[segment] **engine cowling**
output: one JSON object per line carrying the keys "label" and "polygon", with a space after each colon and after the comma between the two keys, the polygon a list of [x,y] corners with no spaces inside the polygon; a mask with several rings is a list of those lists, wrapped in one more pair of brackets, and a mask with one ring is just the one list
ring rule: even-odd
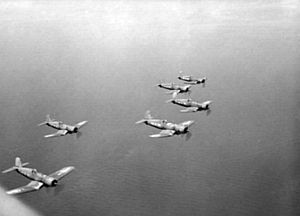
{"label": "engine cowling", "polygon": [[78,128],[73,126],[69,126],[68,125],[67,130],[72,133],[77,133],[78,132]]}
{"label": "engine cowling", "polygon": [[47,177],[44,177],[43,182],[45,184],[48,186],[56,186],[58,182],[55,178],[49,176],[45,176]]}
{"label": "engine cowling", "polygon": [[184,126],[176,126],[175,130],[176,128],[176,132],[177,131],[181,133],[182,133],[186,132],[188,128]]}

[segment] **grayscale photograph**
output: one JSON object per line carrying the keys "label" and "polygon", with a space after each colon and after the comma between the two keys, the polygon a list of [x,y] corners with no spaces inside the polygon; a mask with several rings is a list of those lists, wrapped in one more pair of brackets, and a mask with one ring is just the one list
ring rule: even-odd
{"label": "grayscale photograph", "polygon": [[2,0],[0,4],[0,149],[0,216],[232,216],[300,216],[300,0],[198,0],[99,0]]}

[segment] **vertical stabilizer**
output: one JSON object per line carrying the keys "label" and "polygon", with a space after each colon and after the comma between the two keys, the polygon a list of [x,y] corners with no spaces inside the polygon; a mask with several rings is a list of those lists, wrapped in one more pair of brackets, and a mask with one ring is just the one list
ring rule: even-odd
{"label": "vertical stabilizer", "polygon": [[49,114],[47,114],[46,117],[46,122],[51,122],[51,119]]}
{"label": "vertical stabilizer", "polygon": [[150,110],[147,110],[144,117],[146,118],[144,119],[152,119],[153,118],[150,113]]}
{"label": "vertical stabilizer", "polygon": [[22,166],[22,163],[20,158],[18,157],[16,157],[15,160],[15,166],[20,167]]}

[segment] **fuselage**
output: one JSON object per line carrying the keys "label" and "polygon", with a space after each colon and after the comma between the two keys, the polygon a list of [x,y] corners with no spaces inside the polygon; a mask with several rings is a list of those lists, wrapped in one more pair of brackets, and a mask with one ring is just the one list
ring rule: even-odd
{"label": "fuselage", "polygon": [[[177,134],[178,134],[187,132],[188,130],[189,125],[176,124],[174,123],[168,122],[165,120],[148,120],[144,122],[146,123],[144,124],[157,128],[157,129],[166,130],[174,130],[176,135]],[[191,124],[193,123],[192,121]]]}
{"label": "fuselage", "polygon": [[47,125],[58,130],[67,130],[69,134],[70,133],[74,133],[78,132],[78,129],[76,127],[69,125],[62,123],[64,122],[58,121],[53,121],[51,122],[47,122]]}
{"label": "fuselage", "polygon": [[193,81],[193,80],[192,76],[178,76],[178,79],[185,81]]}
{"label": "fuselage", "polygon": [[178,91],[183,92],[188,91],[190,86],[188,85],[180,85],[172,83],[160,83],[162,84],[158,84],[158,87],[170,90],[180,90]]}
{"label": "fuselage", "polygon": [[17,172],[29,179],[32,180],[41,182],[47,185],[48,186],[55,186],[57,184],[57,180],[51,177],[39,172],[35,169],[24,167],[18,167],[17,170]]}
{"label": "fuselage", "polygon": [[171,101],[174,105],[175,104],[185,107],[202,107],[202,104],[195,101],[193,101],[189,99],[175,99]]}
{"label": "fuselage", "polygon": [[146,120],[145,123],[147,125],[154,127],[158,129],[166,129],[166,125],[169,124],[166,120],[154,119],[149,119],[151,120]]}
{"label": "fuselage", "polygon": [[178,79],[181,80],[185,81],[191,84],[198,84],[205,83],[206,79],[207,78],[197,79],[196,79],[191,76],[178,76]]}

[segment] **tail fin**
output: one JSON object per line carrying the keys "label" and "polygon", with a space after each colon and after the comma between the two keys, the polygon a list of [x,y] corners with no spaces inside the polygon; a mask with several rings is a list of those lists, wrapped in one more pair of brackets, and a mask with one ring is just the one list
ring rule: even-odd
{"label": "tail fin", "polygon": [[142,119],[136,122],[136,124],[140,124],[146,122],[148,120],[153,118],[150,113],[150,110],[147,110],[144,116],[144,119]]}
{"label": "tail fin", "polygon": [[182,79],[181,78],[183,74],[183,71],[179,71],[178,78],[178,79]]}
{"label": "tail fin", "polygon": [[151,115],[150,110],[147,110],[144,116],[145,119],[152,119],[153,117]]}
{"label": "tail fin", "polygon": [[15,170],[21,167],[25,166],[29,164],[28,162],[24,163],[22,163],[20,158],[18,157],[16,157],[15,160],[15,166],[14,166],[3,171],[1,172],[3,173],[7,173]]}
{"label": "tail fin", "polygon": [[37,125],[40,126],[47,124],[47,123],[52,121],[52,119],[51,119],[49,114],[47,114],[46,117],[46,121],[45,121]]}
{"label": "tail fin", "polygon": [[18,157],[16,157],[15,162],[15,166],[17,167],[21,167],[25,166],[29,164],[28,162],[22,163],[21,159]]}
{"label": "tail fin", "polygon": [[46,116],[46,120],[47,122],[51,121],[50,115],[48,113]]}

